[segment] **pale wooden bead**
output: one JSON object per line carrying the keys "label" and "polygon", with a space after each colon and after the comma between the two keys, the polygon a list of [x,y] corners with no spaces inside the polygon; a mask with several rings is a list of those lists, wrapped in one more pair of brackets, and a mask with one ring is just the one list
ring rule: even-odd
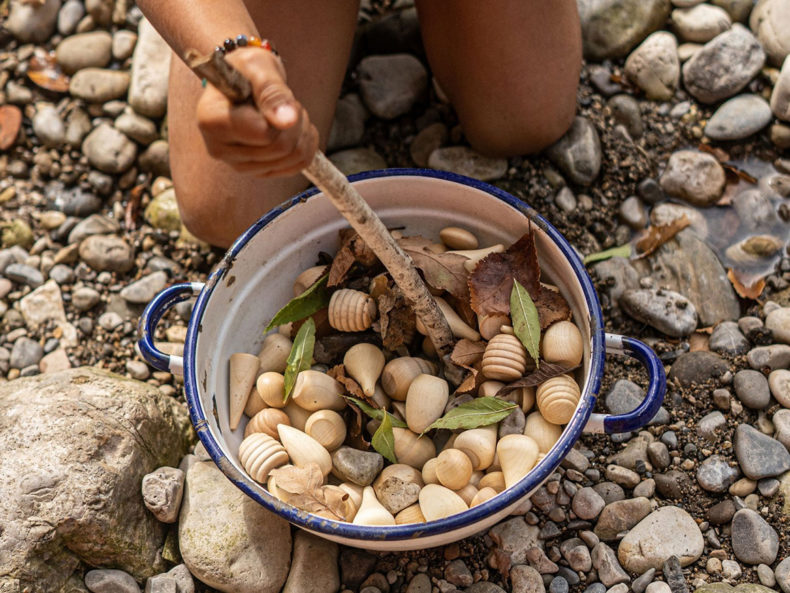
{"label": "pale wooden bead", "polygon": [[460,489],[469,484],[472,472],[473,472],[472,463],[467,455],[463,452],[457,449],[445,449],[436,457],[437,461],[435,471],[439,483],[448,488],[455,491]]}
{"label": "pale wooden bead", "polygon": [[438,457],[430,458],[423,466],[422,471],[422,479],[425,484],[435,483],[439,482],[436,471],[436,467],[438,463]]}
{"label": "pale wooden bead", "polygon": [[455,494],[456,494],[469,506],[477,493],[478,489],[472,484],[468,484],[463,487],[459,489],[454,490]]}
{"label": "pale wooden bead", "polygon": [[505,483],[503,471],[494,471],[488,473],[483,476],[478,484],[478,488],[482,490],[486,488],[492,488],[496,493],[502,492],[505,488]]}
{"label": "pale wooden bead", "polygon": [[256,382],[256,390],[260,398],[267,406],[275,408],[283,408],[287,404],[284,400],[284,376],[280,373],[271,371],[262,373],[258,378]]}
{"label": "pale wooden bead", "polygon": [[441,243],[434,243],[427,246],[427,249],[433,253],[439,254],[444,253],[448,251],[447,246]]}
{"label": "pale wooden bead", "polygon": [[534,439],[539,447],[539,451],[543,453],[547,453],[559,439],[563,430],[561,426],[548,422],[538,410],[527,415],[524,434]]}
{"label": "pale wooden bead", "polygon": [[293,286],[293,292],[295,297],[301,295],[305,290],[311,286],[324,274],[327,269],[327,266],[315,266],[305,270],[298,275]]}
{"label": "pale wooden bead", "polygon": [[451,490],[438,484],[428,484],[420,490],[419,499],[420,509],[427,521],[438,520],[467,510],[468,506],[460,496]]}
{"label": "pale wooden bead", "polygon": [[444,379],[423,373],[413,380],[408,391],[406,401],[406,421],[409,429],[418,434],[426,430],[430,424],[442,416],[449,397],[449,385]]}
{"label": "pale wooden bead", "polygon": [[395,525],[395,519],[391,513],[379,502],[372,487],[368,486],[363,489],[362,502],[353,520],[353,524],[361,525],[380,526]]}
{"label": "pale wooden bead", "polygon": [[262,399],[257,389],[256,385],[254,385],[250,392],[244,410],[244,414],[251,419],[253,417],[262,410],[269,407]]}
{"label": "pale wooden bead", "polygon": [[394,427],[393,431],[395,455],[399,462],[413,467],[420,470],[428,460],[436,456],[436,451],[433,442],[426,436],[419,437],[407,428]]}
{"label": "pale wooden bead", "polygon": [[[473,328],[466,324],[450,305],[443,299],[437,296],[434,300],[444,315],[451,331],[454,337],[459,338],[464,338],[474,341],[480,340],[480,334]],[[421,320],[417,317],[416,324],[417,330],[424,335],[428,333]]]}
{"label": "pale wooden bead", "polygon": [[360,506],[362,501],[362,497],[363,487],[353,483],[349,482],[344,482],[340,484],[339,483],[339,487],[349,494],[349,498],[353,503],[357,510]]}
{"label": "pale wooden bead", "polygon": [[242,466],[253,479],[261,483],[265,483],[270,471],[289,462],[289,456],[281,443],[264,433],[254,433],[242,440],[239,449],[239,460]]}
{"label": "pale wooden bead", "polygon": [[230,356],[229,365],[229,424],[231,430],[235,430],[238,426],[247,403],[249,395],[258,373],[259,361],[256,356],[246,353],[235,353]]}
{"label": "pale wooden bead", "polygon": [[440,230],[439,235],[440,239],[448,248],[456,250],[474,250],[478,248],[479,244],[477,237],[468,230],[458,227],[446,227]]}
{"label": "pale wooden bead", "polygon": [[505,383],[498,381],[491,380],[487,380],[480,384],[477,393],[478,397],[494,397],[498,392],[501,388],[505,386]]}
{"label": "pale wooden bead", "polygon": [[333,293],[329,303],[328,316],[329,323],[334,329],[345,332],[358,332],[366,330],[371,326],[376,314],[376,304],[366,293],[351,289],[340,289]]}
{"label": "pale wooden bead", "polygon": [[494,459],[496,447],[497,433],[497,424],[484,427],[466,430],[460,433],[455,440],[453,446],[467,455],[472,463],[473,470],[483,470],[489,467]]}
{"label": "pale wooden bead", "polygon": [[538,386],[536,393],[537,405],[543,417],[549,422],[556,424],[566,424],[573,416],[580,398],[580,389],[578,384],[571,376],[563,374],[549,379]]}
{"label": "pale wooden bead", "polygon": [[581,333],[576,325],[570,321],[559,321],[548,327],[543,334],[541,346],[542,357],[545,361],[560,364],[569,368],[580,364],[583,356],[584,346]]}
{"label": "pale wooden bead", "polygon": [[279,434],[276,427],[280,424],[285,424],[290,425],[290,421],[286,413],[280,409],[272,408],[265,408],[250,419],[245,428],[245,439],[249,434],[258,433],[263,433],[275,439],[279,439]]}
{"label": "pale wooden bead", "polygon": [[336,380],[323,372],[312,370],[306,370],[300,372],[297,376],[292,395],[292,400],[298,405],[309,411],[315,411],[323,409],[328,409],[339,411],[346,407],[345,401],[342,396],[345,391],[343,386]]}
{"label": "pale wooden bead", "polygon": [[478,329],[483,339],[490,340],[499,333],[501,333],[501,326],[510,324],[510,319],[509,315],[501,313],[496,313],[482,316],[478,315]]}
{"label": "pale wooden bead", "polygon": [[300,430],[304,431],[307,419],[308,419],[312,412],[308,411],[294,403],[290,398],[283,410],[287,415],[290,421],[291,426]]}
{"label": "pale wooden bead", "polygon": [[482,361],[482,371],[485,378],[509,382],[521,378],[526,370],[527,356],[526,351],[518,338],[507,334],[497,334],[487,345]]}
{"label": "pale wooden bead", "polygon": [[363,391],[363,393],[369,397],[373,396],[376,386],[378,380],[386,361],[383,353],[379,348],[372,344],[366,343],[360,343],[351,347],[346,353],[343,360],[344,367],[349,375],[359,384]]}
{"label": "pale wooden bead", "polygon": [[496,244],[489,247],[472,250],[458,250],[450,251],[450,253],[455,253],[468,258],[464,263],[464,266],[467,272],[473,272],[479,262],[491,253],[500,253],[505,251],[504,245],[500,244]]}
{"label": "pale wooden bead", "polygon": [[490,487],[486,487],[480,489],[475,495],[470,504],[470,508],[474,507],[485,502],[489,500],[498,494],[496,490]]}
{"label": "pale wooden bead", "polygon": [[267,372],[272,371],[282,373],[286,370],[287,360],[292,347],[292,342],[288,337],[278,333],[272,333],[265,337],[258,355],[260,362],[260,372]]}
{"label": "pale wooden bead", "polygon": [[394,400],[405,401],[410,384],[418,375],[425,374],[435,375],[437,371],[436,365],[424,359],[416,357],[400,357],[391,360],[384,367],[381,374],[381,385],[387,395]]}
{"label": "pale wooden bead", "polygon": [[320,468],[325,478],[332,469],[332,461],[329,452],[316,440],[300,430],[286,425],[282,424],[278,426],[278,432],[283,446],[287,452],[293,464],[299,467],[304,467],[311,463],[316,463]]}
{"label": "pale wooden bead", "polygon": [[420,509],[419,503],[415,503],[397,513],[395,517],[395,521],[397,525],[416,523],[425,523],[426,520]]}
{"label": "pale wooden bead", "polygon": [[520,403],[522,411],[525,413],[532,409],[535,403],[535,387],[523,387],[520,391]]}
{"label": "pale wooden bead", "polygon": [[340,414],[332,410],[318,410],[310,415],[305,424],[305,433],[312,437],[329,451],[333,451],[339,447],[345,441],[347,430],[345,422]]}
{"label": "pale wooden bead", "polygon": [[506,488],[510,488],[522,479],[535,465],[539,452],[537,443],[531,437],[521,434],[509,434],[500,439],[497,445],[497,451],[505,481]]}
{"label": "pale wooden bead", "polygon": [[391,401],[380,384],[377,383],[371,398],[376,404],[378,408],[389,409],[391,405]]}

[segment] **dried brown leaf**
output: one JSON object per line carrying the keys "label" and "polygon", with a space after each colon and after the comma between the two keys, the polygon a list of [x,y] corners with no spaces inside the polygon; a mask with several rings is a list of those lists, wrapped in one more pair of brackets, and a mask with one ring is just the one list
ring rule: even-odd
{"label": "dried brown leaf", "polygon": [[663,225],[652,225],[645,230],[636,242],[636,248],[640,253],[636,258],[642,258],[646,257],[672,238],[681,230],[689,226],[690,221],[687,215],[683,215]]}
{"label": "dried brown leaf", "polygon": [[416,333],[416,321],[413,309],[406,300],[399,288],[394,287],[378,297],[377,301],[379,316],[377,325],[384,349],[393,351],[402,346],[411,343]]}
{"label": "dried brown leaf", "polygon": [[457,342],[450,357],[453,362],[468,369],[473,368],[475,364],[481,362],[486,348],[486,343],[481,341],[474,341],[464,338]]}
{"label": "dried brown leaf", "polygon": [[289,498],[288,503],[296,508],[334,520],[343,521],[347,520],[347,509],[345,502],[348,498],[348,494],[339,495],[330,487],[325,486],[318,489],[294,496]]}
{"label": "dried brown leaf", "polygon": [[353,401],[346,399],[347,408],[344,411],[344,415],[348,429],[347,433],[346,444],[360,450],[370,450],[371,442],[366,439],[363,429],[363,423],[366,417],[361,410]]}
{"label": "dried brown leaf", "polygon": [[510,314],[510,298],[514,277],[524,286],[535,301],[540,289],[540,271],[533,234],[530,230],[504,252],[490,254],[479,262],[469,279],[470,299],[471,308],[480,316],[496,313]]}
{"label": "dried brown leaf", "polygon": [[712,155],[721,163],[723,163],[730,160],[730,155],[724,150],[718,147],[715,147],[709,144],[701,143],[698,145],[698,149],[702,152],[705,152]]}
{"label": "dried brown leaf", "polygon": [[542,361],[539,368],[531,374],[521,378],[504,386],[496,393],[496,397],[502,397],[518,389],[525,387],[533,387],[538,385],[553,377],[563,374],[569,373],[576,369],[579,365],[572,367],[565,367],[559,364]]}
{"label": "dried brown leaf", "polygon": [[367,402],[370,398],[365,395],[360,386],[354,379],[346,375],[344,364],[338,364],[328,370],[326,374],[333,378],[343,385],[348,394]]}
{"label": "dried brown leaf", "polygon": [[727,273],[728,278],[739,296],[746,299],[756,300],[761,294],[765,287],[765,279],[762,277],[747,277],[736,269],[730,268]]}
{"label": "dried brown leaf", "polygon": [[456,298],[449,294],[445,300],[466,324],[473,328],[477,327],[478,322],[477,315],[471,307],[468,296],[463,299]]}
{"label": "dried brown leaf", "polygon": [[736,181],[741,180],[751,184],[757,184],[757,179],[747,172],[730,163],[722,163],[722,167],[724,168],[727,178]]}
{"label": "dried brown leaf", "polygon": [[314,352],[314,360],[320,364],[333,365],[340,363],[342,361],[345,354],[352,346],[358,343],[369,343],[378,344],[379,340],[378,336],[372,331],[361,332],[357,333],[331,333],[327,335],[322,335],[322,328],[317,325],[317,334],[318,336]]}
{"label": "dried brown leaf", "polygon": [[281,489],[292,494],[302,494],[320,487],[323,482],[323,475],[318,464],[314,463],[308,463],[305,467],[290,466],[277,468],[271,471],[269,475],[275,478],[277,484],[277,488]]}
{"label": "dried brown leaf", "polygon": [[469,258],[449,252],[441,253],[434,253],[430,249],[432,242],[422,236],[402,237],[397,241],[400,246],[411,258],[415,266],[423,273],[426,283],[433,288],[446,291],[459,299],[468,300],[468,275],[463,263]]}
{"label": "dried brown leaf", "polygon": [[331,267],[328,282],[329,287],[337,286],[344,282],[353,264],[357,262],[364,266],[369,268],[375,266],[378,260],[374,253],[360,236],[352,229],[347,228],[341,230],[339,233],[341,245],[334,258]]}
{"label": "dried brown leaf", "polygon": [[69,91],[69,77],[64,74],[57,63],[53,52],[48,53],[39,53],[33,56],[30,60],[27,73],[28,77],[38,86],[50,91],[62,93]]}
{"label": "dried brown leaf", "polygon": [[387,274],[383,273],[376,276],[372,279],[368,290],[370,298],[377,300],[379,296],[383,295],[389,291],[389,278]]}
{"label": "dried brown leaf", "polygon": [[6,150],[13,145],[17,137],[22,121],[22,113],[20,109],[13,105],[2,105],[0,108],[0,150]]}

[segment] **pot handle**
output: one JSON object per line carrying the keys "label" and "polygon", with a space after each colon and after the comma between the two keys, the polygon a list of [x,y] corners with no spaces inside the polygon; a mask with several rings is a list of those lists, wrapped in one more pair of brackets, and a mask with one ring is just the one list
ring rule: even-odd
{"label": "pot handle", "polygon": [[595,413],[591,415],[584,429],[585,432],[613,434],[633,431],[642,428],[652,419],[662,405],[666,389],[666,378],[663,364],[651,348],[639,340],[629,337],[606,333],[605,338],[606,352],[621,355],[629,355],[637,359],[644,365],[648,375],[649,384],[645,398],[638,407],[628,413],[617,415]]}
{"label": "pot handle", "polygon": [[166,354],[155,347],[153,337],[157,326],[162,316],[174,305],[200,293],[204,287],[203,283],[194,282],[177,284],[164,289],[155,296],[146,307],[139,321],[138,328],[140,338],[136,345],[139,353],[148,364],[159,370],[168,371],[177,375],[183,375],[183,357]]}

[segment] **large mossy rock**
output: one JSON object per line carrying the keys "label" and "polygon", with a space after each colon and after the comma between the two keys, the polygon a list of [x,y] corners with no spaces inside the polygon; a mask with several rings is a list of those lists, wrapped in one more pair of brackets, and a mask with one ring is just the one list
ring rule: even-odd
{"label": "large mossy rock", "polygon": [[81,564],[122,569],[141,581],[165,569],[161,553],[166,528],[145,508],[141,494],[142,476],[163,465],[177,466],[193,438],[186,407],[151,386],[89,366],[50,374],[45,374],[0,384],[0,483],[4,492],[0,499],[0,591],[59,592]]}

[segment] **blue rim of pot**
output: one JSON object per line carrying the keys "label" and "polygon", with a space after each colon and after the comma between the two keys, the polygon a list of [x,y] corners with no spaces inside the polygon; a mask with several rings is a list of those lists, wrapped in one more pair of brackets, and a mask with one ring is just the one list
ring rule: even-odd
{"label": "blue rim of pot", "polygon": [[328,535],[360,541],[370,540],[389,541],[406,540],[437,535],[468,527],[516,503],[545,481],[559,466],[582,433],[595,404],[603,372],[605,351],[602,315],[596,291],[580,258],[567,240],[529,205],[501,189],[482,181],[449,172],[428,169],[400,168],[364,172],[348,177],[351,182],[387,177],[425,177],[454,182],[480,190],[506,203],[520,212],[550,237],[569,262],[582,289],[590,315],[590,329],[592,341],[588,385],[583,391],[577,411],[550,452],[520,482],[485,502],[461,513],[430,522],[381,527],[357,525],[323,518],[295,508],[279,500],[235,466],[226,456],[211,431],[199,394],[194,357],[201,320],[214,288],[251,238],[286,211],[319,193],[318,188],[310,188],[268,212],[241,235],[229,249],[197,298],[187,332],[184,355],[184,371],[185,393],[191,418],[198,436],[216,465],[242,491],[269,510],[303,528]]}

